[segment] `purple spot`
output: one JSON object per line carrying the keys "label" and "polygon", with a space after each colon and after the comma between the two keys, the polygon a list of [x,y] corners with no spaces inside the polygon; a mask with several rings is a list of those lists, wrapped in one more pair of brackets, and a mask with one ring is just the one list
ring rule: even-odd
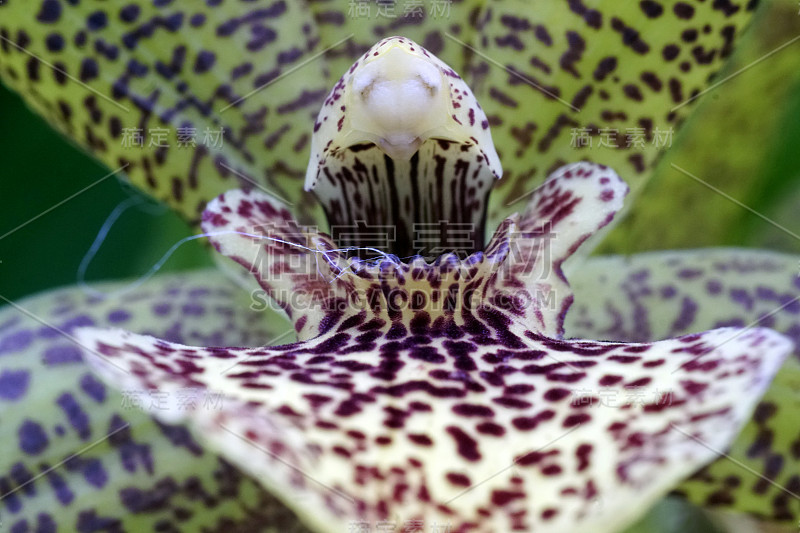
{"label": "purple spot", "polygon": [[800,359],[800,324],[795,323],[785,331],[783,333],[790,338],[795,342],[795,353]]}
{"label": "purple spot", "polygon": [[102,403],[105,399],[106,395],[106,389],[103,383],[98,380],[93,374],[87,373],[82,376],[80,380],[80,387],[86,394],[98,403]]}
{"label": "purple spot", "polygon": [[215,62],[216,58],[215,54],[210,51],[203,50],[199,52],[195,62],[194,69],[196,73],[202,73],[206,72],[211,69]]}
{"label": "purple spot", "polygon": [[768,287],[762,286],[758,286],[756,289],[756,298],[764,300],[775,300],[778,298],[776,292],[772,289]]}
{"label": "purple spot", "polygon": [[48,469],[50,473],[46,474],[51,486],[55,491],[57,499],[64,505],[70,504],[74,498],[74,493],[70,490],[68,485],[60,474],[54,470],[49,470],[49,466],[45,465],[40,465],[43,470]]}
{"label": "purple spot", "polygon": [[35,485],[31,482],[34,478],[33,474],[30,472],[22,462],[16,462],[11,468],[9,472],[17,487],[19,487],[26,495],[31,496],[36,495]]}
{"label": "purple spot", "polygon": [[715,295],[720,293],[722,290],[722,283],[717,280],[709,280],[706,285],[706,288],[709,294]]}
{"label": "purple spot", "polygon": [[95,458],[90,458],[85,461],[83,472],[84,477],[89,484],[95,487],[100,488],[104,487],[108,480],[108,475],[103,466],[101,461]]}
{"label": "purple spot", "polygon": [[73,330],[81,327],[94,326],[95,324],[93,320],[89,316],[85,315],[80,315],[69,320],[64,323],[61,327],[62,330],[68,333],[73,333]]}
{"label": "purple spot", "polygon": [[21,320],[17,317],[14,317],[0,324],[0,332],[3,332],[12,328],[18,325]]}
{"label": "purple spot", "polygon": [[686,330],[693,322],[695,320],[698,307],[694,301],[688,297],[683,297],[681,304],[681,310],[679,315],[672,325],[672,330],[677,332]]}
{"label": "purple spot", "polygon": [[50,366],[54,365],[74,363],[82,361],[81,351],[75,345],[58,345],[47,349],[44,354],[43,359],[45,364]]}
{"label": "purple spot", "polygon": [[635,283],[641,283],[645,281],[649,278],[650,274],[649,270],[643,268],[642,270],[635,272],[630,275],[630,279]]}
{"label": "purple spot", "polygon": [[203,306],[196,304],[191,303],[183,306],[182,309],[183,314],[189,316],[201,316],[205,313]]}
{"label": "purple spot", "polygon": [[56,329],[48,327],[44,327],[37,331],[37,335],[45,339],[50,339],[58,337],[61,334]]}
{"label": "purple spot", "polygon": [[94,31],[100,30],[106,27],[107,23],[107,17],[105,11],[96,11],[89,15],[87,19],[87,26],[89,30]]}
{"label": "purple spot", "polygon": [[16,514],[21,510],[22,506],[21,502],[18,497],[18,494],[13,491],[13,488],[7,477],[0,477],[0,492],[5,495],[3,501],[4,505],[12,514]]}
{"label": "purple spot", "polygon": [[108,316],[108,321],[111,323],[118,323],[123,322],[129,320],[131,316],[129,312],[121,309],[116,309],[118,310],[111,311]]}
{"label": "purple spot", "polygon": [[22,330],[7,336],[0,339],[0,355],[25,349],[29,346],[33,339],[33,333],[29,330]]}
{"label": "purple spot", "polygon": [[676,288],[672,285],[668,285],[661,288],[661,294],[662,298],[668,299],[674,297],[677,292]]}
{"label": "purple spot", "polygon": [[175,322],[170,328],[163,332],[160,336],[164,341],[180,344],[185,344],[183,336],[181,332],[182,328],[182,324],[179,322]]}
{"label": "purple spot", "polygon": [[152,311],[158,316],[164,316],[171,312],[171,305],[168,303],[155,304]]}
{"label": "purple spot", "polygon": [[179,491],[179,487],[175,481],[171,479],[165,479],[156,486],[155,490],[148,491],[133,487],[127,487],[121,490],[119,494],[121,502],[128,511],[135,513],[143,513],[152,512],[167,507],[173,495]]}
{"label": "purple spot", "polygon": [[80,512],[77,519],[76,530],[80,533],[91,533],[99,531],[122,531],[122,526],[120,520],[115,518],[98,516],[97,511],[93,509],[91,510],[85,510]]}
{"label": "purple spot", "polygon": [[730,295],[731,299],[740,304],[744,306],[747,311],[752,310],[754,303],[752,297],[748,294],[746,290],[742,289],[730,289]]}
{"label": "purple spot", "polygon": [[19,446],[22,451],[30,455],[36,455],[42,452],[49,444],[47,436],[41,425],[27,418],[20,426],[18,432]]}
{"label": "purple spot", "polygon": [[135,473],[138,467],[137,463],[141,463],[147,472],[152,474],[154,470],[153,465],[153,460],[151,455],[149,446],[134,442],[131,436],[131,431],[128,423],[118,415],[114,414],[110,423],[107,434],[112,434],[108,439],[109,443],[120,451],[120,457],[123,468],[128,472]]}
{"label": "purple spot", "polygon": [[483,405],[471,404],[459,404],[452,407],[453,412],[460,416],[471,417],[489,417],[495,415],[492,409]]}
{"label": "purple spot", "polygon": [[72,395],[71,393],[64,393],[58,398],[56,402],[66,415],[68,420],[73,428],[77,431],[82,440],[88,439],[91,434],[89,419],[87,415]]}
{"label": "purple spot", "polygon": [[718,321],[714,326],[715,330],[717,328],[732,327],[741,328],[745,327],[745,321],[740,318],[733,318],[728,320]]}
{"label": "purple spot", "polygon": [[760,327],[773,328],[775,324],[775,316],[770,314],[761,314],[758,319],[757,323],[758,323]]}
{"label": "purple spot", "polygon": [[194,299],[204,297],[209,295],[210,291],[206,288],[202,287],[197,287],[199,288],[194,288],[190,290],[188,294],[190,298]]}
{"label": "purple spot", "polygon": [[120,19],[126,23],[130,23],[136,20],[139,15],[140,11],[140,7],[134,4],[130,4],[120,10]]}
{"label": "purple spot", "polygon": [[35,531],[38,533],[56,533],[57,529],[56,523],[50,515],[46,513],[39,513],[37,516],[37,525]]}
{"label": "purple spot", "polygon": [[202,447],[194,440],[188,428],[180,425],[167,425],[156,421],[162,432],[170,441],[175,446],[179,446],[187,448],[193,455],[198,456],[202,455],[203,451]]}
{"label": "purple spot", "polygon": [[0,375],[0,399],[11,401],[15,401],[24,396],[28,389],[30,378],[30,373],[26,370],[4,370]]}
{"label": "purple spot", "polygon": [[785,294],[787,295],[780,296],[779,300],[785,311],[794,314],[800,313],[800,301],[797,296],[792,296],[789,294]]}
{"label": "purple spot", "polygon": [[37,21],[47,24],[57,22],[61,15],[61,4],[56,0],[44,0],[37,16]]}
{"label": "purple spot", "polygon": [[197,27],[202,25],[205,21],[206,20],[206,16],[205,15],[201,13],[197,13],[191,17],[190,22],[193,27]]}
{"label": "purple spot", "polygon": [[703,271],[699,269],[691,269],[687,268],[679,271],[677,276],[683,279],[693,279],[698,277],[702,275]]}

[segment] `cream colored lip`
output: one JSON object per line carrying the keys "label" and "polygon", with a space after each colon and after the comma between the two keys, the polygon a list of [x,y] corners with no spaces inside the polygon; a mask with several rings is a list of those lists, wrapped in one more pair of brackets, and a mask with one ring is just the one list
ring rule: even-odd
{"label": "cream colored lip", "polygon": [[394,159],[408,160],[428,137],[426,133],[442,126],[449,117],[450,99],[441,70],[428,61],[399,47],[394,47],[367,63],[353,76],[351,83],[350,128],[372,139],[388,155]]}

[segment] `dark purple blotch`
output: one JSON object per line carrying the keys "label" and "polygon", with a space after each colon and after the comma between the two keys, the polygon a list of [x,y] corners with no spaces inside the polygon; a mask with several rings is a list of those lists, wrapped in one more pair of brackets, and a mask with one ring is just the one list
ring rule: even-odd
{"label": "dark purple blotch", "polygon": [[117,309],[110,312],[108,316],[109,323],[120,323],[128,320],[132,317],[128,311],[121,309]]}
{"label": "dark purple blotch", "polygon": [[29,330],[21,330],[13,333],[0,339],[0,355],[13,352],[21,351],[29,346],[33,339],[33,333]]}
{"label": "dark purple blotch", "polygon": [[66,505],[70,504],[74,499],[74,494],[70,489],[64,479],[55,469],[51,469],[48,465],[42,463],[41,468],[44,470],[48,471],[47,478],[56,495],[57,498],[61,504]]}
{"label": "dark purple blotch", "polygon": [[64,393],[55,401],[64,412],[71,426],[75,429],[82,440],[86,440],[90,437],[91,433],[89,417],[71,393]]}
{"label": "dark purple blotch", "polygon": [[43,361],[46,365],[50,366],[73,363],[77,363],[82,361],[82,355],[80,350],[77,346],[71,345],[57,345],[49,348],[44,352]]}
{"label": "dark purple blotch", "polygon": [[3,370],[0,374],[0,400],[13,401],[19,400],[26,394],[30,380],[30,372],[24,370]]}
{"label": "dark purple blotch", "polygon": [[101,382],[91,373],[85,373],[80,380],[80,387],[87,395],[98,403],[102,403],[106,397],[106,390],[105,385]]}
{"label": "dark purple blotch", "polygon": [[19,447],[25,453],[31,455],[37,455],[46,449],[49,443],[48,438],[42,426],[33,420],[27,419],[20,425],[18,431]]}

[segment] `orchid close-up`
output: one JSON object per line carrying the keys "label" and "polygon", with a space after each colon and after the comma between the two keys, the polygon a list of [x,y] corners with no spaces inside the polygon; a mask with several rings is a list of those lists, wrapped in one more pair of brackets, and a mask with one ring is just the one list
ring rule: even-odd
{"label": "orchid close-up", "polygon": [[700,0],[627,2],[486,0],[210,0],[179,3],[173,0],[0,0],[0,122],[5,213],[0,240],[0,531],[29,531],[610,532],[790,532],[800,525],[800,234],[797,144],[779,133],[795,133],[800,103],[799,6],[789,1]]}

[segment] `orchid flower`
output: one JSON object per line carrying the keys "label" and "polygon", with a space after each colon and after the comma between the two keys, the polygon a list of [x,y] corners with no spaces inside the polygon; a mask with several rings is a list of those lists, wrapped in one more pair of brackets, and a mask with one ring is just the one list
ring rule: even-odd
{"label": "orchid flower", "polygon": [[[800,291],[795,257],[726,249],[580,260],[595,233],[613,222],[629,189],[638,192],[658,152],[616,150],[600,163],[564,161],[549,149],[580,112],[602,115],[623,94],[631,119],[652,129],[651,105],[700,90],[748,16],[743,5],[642,2],[633,8],[591,9],[580,3],[536,14],[511,2],[460,7],[463,18],[407,28],[425,38],[373,39],[376,26],[347,39],[300,88],[277,84],[283,74],[305,67],[347,15],[329,6],[283,3],[208,4],[185,12],[166,1],[99,9],[47,0],[31,12],[14,1],[0,7],[1,66],[8,82],[27,92],[31,103],[110,166],[124,166],[130,179],[200,224],[228,270],[244,267],[236,285],[218,269],[162,277],[132,291],[119,282],[96,287],[92,294],[69,288],[28,299],[0,311],[0,400],[4,441],[14,444],[0,471],[1,518],[15,531],[179,530],[468,531],[622,530],[688,477],[678,490],[692,500],[788,521],[798,516],[797,436],[781,432],[797,394]],[[118,106],[165,125],[229,126],[228,148],[128,150],[117,143],[130,124]],[[704,21],[691,68],[657,73],[630,59],[657,49],[669,65],[683,51],[672,39]],[[477,229],[457,248],[439,233],[434,258],[416,256],[415,225],[445,222]],[[393,228],[387,247],[363,245],[365,234],[329,235],[308,226],[322,210],[333,227]],[[485,71],[501,55],[529,59],[534,70],[507,70],[509,87],[499,88]],[[267,295],[280,312],[254,312],[242,284]],[[585,32],[601,32],[625,52],[586,47]],[[762,478],[734,470],[739,456],[764,461]],[[464,49],[468,84],[439,56],[454,58]],[[99,86],[97,95],[61,88],[68,80]],[[585,83],[549,85],[553,68]],[[297,342],[270,346],[286,322]],[[528,207],[516,215],[504,204],[522,194]],[[172,48],[147,44],[154,34],[171,36]],[[669,34],[649,33],[670,16]],[[150,68],[167,81],[151,86]],[[43,63],[44,46],[59,59]],[[525,49],[551,48],[527,58]],[[269,89],[250,97],[243,88]],[[509,113],[541,106],[541,113]]]}

